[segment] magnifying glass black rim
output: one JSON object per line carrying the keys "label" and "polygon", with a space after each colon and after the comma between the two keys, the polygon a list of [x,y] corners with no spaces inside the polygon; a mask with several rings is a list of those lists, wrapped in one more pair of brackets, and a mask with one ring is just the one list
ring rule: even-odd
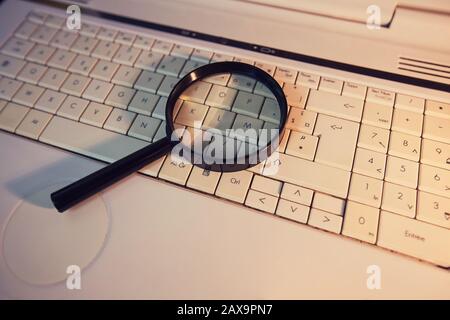
{"label": "magnifying glass black rim", "polygon": [[[238,62],[217,62],[202,66],[186,74],[173,88],[168,98],[166,105],[166,133],[167,137],[172,137],[173,132],[175,131],[173,111],[179,98],[193,83],[212,76],[225,73],[247,76],[260,82],[268,88],[274,96],[278,104],[280,111],[280,117],[279,134],[272,139],[263,149],[268,158],[273,151],[272,146],[275,140],[280,141],[284,134],[288,110],[287,101],[284,93],[278,82],[270,75],[261,69],[249,64]],[[237,163],[231,164],[225,163],[225,158],[222,164],[194,164],[197,166],[213,171],[239,171],[253,166],[259,163],[250,163],[249,159],[250,155],[246,155],[243,163]],[[191,160],[194,156],[194,151],[191,149]]]}

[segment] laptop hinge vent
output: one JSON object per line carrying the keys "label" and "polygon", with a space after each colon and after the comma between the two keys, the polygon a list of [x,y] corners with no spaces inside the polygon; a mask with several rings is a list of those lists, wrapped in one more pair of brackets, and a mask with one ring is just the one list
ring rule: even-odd
{"label": "laptop hinge vent", "polygon": [[428,76],[436,77],[439,79],[445,79],[450,80],[450,66],[442,63],[432,62],[408,57],[404,57],[400,56],[398,61],[397,68],[400,70],[407,71]]}

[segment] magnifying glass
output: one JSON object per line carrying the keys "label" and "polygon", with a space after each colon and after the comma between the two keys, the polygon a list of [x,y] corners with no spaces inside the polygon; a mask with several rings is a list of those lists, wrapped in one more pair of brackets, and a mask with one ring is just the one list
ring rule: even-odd
{"label": "magnifying glass", "polygon": [[287,117],[287,101],[282,89],[276,80],[264,71],[252,65],[235,62],[219,62],[202,66],[185,75],[174,87],[167,100],[165,113],[166,121],[166,136],[159,140],[91,174],[51,194],[51,200],[58,211],[63,212],[127,176],[135,172],[166,154],[170,157],[183,158],[195,165],[210,171],[230,172],[242,170],[256,165],[268,158],[276,149],[284,133],[284,127]]}

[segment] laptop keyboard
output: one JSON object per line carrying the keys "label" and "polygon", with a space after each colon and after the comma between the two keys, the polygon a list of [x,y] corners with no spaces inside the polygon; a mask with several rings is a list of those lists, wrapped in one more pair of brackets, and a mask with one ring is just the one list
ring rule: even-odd
{"label": "laptop keyboard", "polygon": [[[1,48],[0,59],[0,129],[107,162],[112,162],[165,136],[165,104],[172,87],[186,73],[206,63],[232,60],[253,64],[271,74],[283,87],[290,107],[286,132],[278,150],[278,156],[248,170],[231,173],[208,172],[183,161],[164,157],[141,170],[142,173],[300,223],[369,243],[445,267],[450,267],[450,130],[450,105],[442,102],[423,99],[377,88],[268,64],[202,48],[195,48],[144,35],[93,24],[84,24],[79,32],[65,29],[65,18],[40,12],[31,12]],[[211,80],[214,86],[226,86],[263,95],[258,84],[235,76]],[[199,102],[213,103],[212,91],[206,92]],[[261,103],[257,112],[263,121],[267,111]]]}

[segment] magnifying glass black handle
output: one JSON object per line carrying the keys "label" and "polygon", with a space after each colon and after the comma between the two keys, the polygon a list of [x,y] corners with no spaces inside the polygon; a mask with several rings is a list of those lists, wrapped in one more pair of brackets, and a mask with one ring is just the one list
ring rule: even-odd
{"label": "magnifying glass black handle", "polygon": [[63,212],[118,181],[142,168],[146,165],[166,154],[173,148],[174,144],[169,137],[165,137],[117,161],[79,180],[51,194],[51,199],[55,207],[59,212]]}

